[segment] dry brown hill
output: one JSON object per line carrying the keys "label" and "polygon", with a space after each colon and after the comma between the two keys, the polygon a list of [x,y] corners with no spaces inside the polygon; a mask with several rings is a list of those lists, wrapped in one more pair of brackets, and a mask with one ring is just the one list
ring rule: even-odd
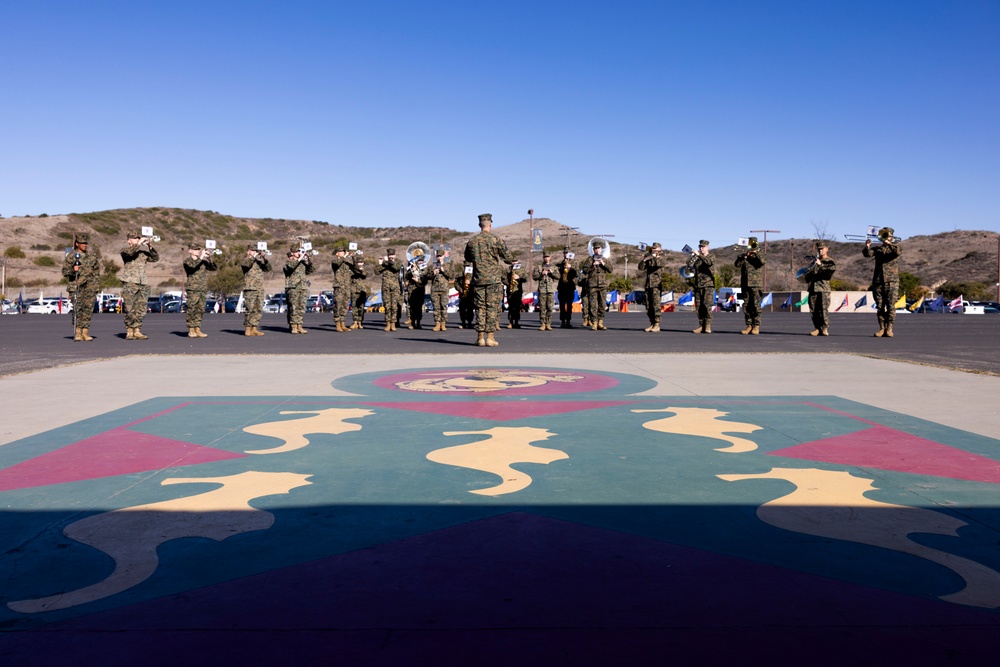
{"label": "dry brown hill", "polygon": [[[278,259],[301,236],[308,236],[320,254],[312,290],[329,289],[332,279],[328,260],[332,246],[339,241],[355,241],[370,259],[382,256],[387,246],[394,246],[401,255],[412,241],[449,245],[459,256],[473,232],[439,227],[347,227],[316,221],[240,218],[208,211],[155,207],[39,217],[0,218],[0,258],[4,259],[8,295],[17,290],[60,289],[60,267],[64,252],[76,231],[88,231],[105,258],[121,264],[118,251],[128,229],[150,226],[163,239],[159,245],[161,261],[148,267],[154,291],[180,288],[183,275],[181,264],[187,243],[215,239],[221,247],[240,249],[250,242],[267,241]],[[998,272],[998,233],[981,231],[955,231],[904,239],[902,270],[917,275],[923,285],[933,289],[947,281],[984,283],[994,289]],[[493,231],[505,239],[516,257],[528,262],[531,227],[542,230],[545,249],[561,250],[566,243],[582,257],[590,235],[544,217],[503,225],[496,221]],[[796,270],[807,263],[805,256],[813,253],[810,239],[768,240],[768,287],[773,290],[800,289],[793,277]],[[838,263],[838,278],[863,289],[871,278],[872,261],[861,257],[862,244],[832,241],[830,254]],[[615,274],[624,275],[637,279],[635,264],[642,254],[636,248],[612,243]],[[727,247],[713,249],[720,267],[730,267],[739,250]],[[279,292],[283,287],[280,271],[275,271],[267,285],[268,292]],[[666,252],[679,269],[686,257],[675,248]]]}

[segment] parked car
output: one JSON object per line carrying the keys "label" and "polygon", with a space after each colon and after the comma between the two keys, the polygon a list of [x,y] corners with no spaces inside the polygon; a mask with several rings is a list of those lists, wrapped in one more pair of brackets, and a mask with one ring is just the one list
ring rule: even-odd
{"label": "parked car", "polygon": [[159,297],[148,297],[147,302],[147,313],[159,313],[163,312],[162,305],[163,305]]}
{"label": "parked car", "polygon": [[284,294],[277,294],[266,300],[263,308],[263,312],[268,313],[282,313],[286,312],[287,307]]}
{"label": "parked car", "polygon": [[181,313],[186,312],[186,302],[178,300],[174,300],[166,302],[162,306],[162,312],[167,313]]}
{"label": "parked car", "polygon": [[32,304],[27,308],[26,312],[36,314],[50,314],[67,313],[72,311],[72,303],[70,299],[64,297],[62,298],[45,298]]}

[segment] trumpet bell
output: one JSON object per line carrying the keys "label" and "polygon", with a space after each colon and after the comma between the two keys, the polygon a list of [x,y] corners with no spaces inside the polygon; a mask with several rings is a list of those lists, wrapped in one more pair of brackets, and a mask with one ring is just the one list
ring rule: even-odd
{"label": "trumpet bell", "polygon": [[599,252],[604,259],[610,259],[611,255],[611,248],[609,242],[605,239],[601,237],[593,237],[588,243],[588,254],[592,256]]}
{"label": "trumpet bell", "polygon": [[431,249],[426,243],[420,242],[414,242],[407,247],[406,256],[408,262],[412,262],[414,259],[430,257]]}

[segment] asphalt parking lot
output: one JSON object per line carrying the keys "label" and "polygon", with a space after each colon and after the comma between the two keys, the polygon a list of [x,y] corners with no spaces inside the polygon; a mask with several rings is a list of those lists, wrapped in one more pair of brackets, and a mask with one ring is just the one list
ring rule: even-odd
{"label": "asphalt parking lot", "polygon": [[[765,313],[760,336],[741,336],[742,314],[716,313],[711,336],[690,333],[697,324],[692,313],[664,313],[659,334],[643,332],[648,323],[643,313],[609,313],[605,323],[609,330],[596,332],[579,328],[567,330],[538,331],[537,313],[525,313],[520,330],[501,329],[496,335],[500,347],[475,349],[475,332],[459,329],[455,314],[445,332],[432,332],[433,318],[425,315],[423,329],[383,332],[384,320],[380,314],[368,314],[365,330],[336,334],[330,314],[308,314],[305,320],[306,336],[288,334],[284,315],[265,314],[260,327],[265,337],[243,337],[242,314],[209,314],[204,319],[202,329],[207,339],[188,339],[183,314],[149,314],[142,329],[151,339],[144,341],[126,341],[120,314],[95,314],[90,331],[95,340],[87,343],[72,341],[72,321],[66,316],[28,315],[0,317],[0,376],[96,359],[133,355],[280,354],[450,354],[473,351],[486,357],[506,354],[607,353],[732,353],[736,354],[799,353],[852,354],[1000,375],[1000,316],[940,314],[898,315],[893,339],[874,338],[875,316],[831,313],[830,337],[810,337],[811,323],[807,313]],[[506,328],[506,313],[500,322]]]}

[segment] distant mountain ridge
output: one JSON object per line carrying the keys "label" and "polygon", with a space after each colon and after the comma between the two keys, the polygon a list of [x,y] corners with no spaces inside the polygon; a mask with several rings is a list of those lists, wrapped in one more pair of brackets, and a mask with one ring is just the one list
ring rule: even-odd
{"label": "distant mountain ridge", "polygon": [[[58,267],[46,266],[49,257],[61,266],[64,248],[72,244],[73,233],[87,231],[104,258],[120,262],[118,251],[128,230],[150,225],[163,240],[158,245],[162,260],[148,267],[153,290],[179,285],[183,278],[181,266],[188,244],[214,238],[221,247],[241,250],[246,244],[267,241],[279,266],[285,252],[305,235],[320,253],[312,290],[330,289],[331,277],[328,258],[335,243],[356,241],[369,261],[376,261],[392,246],[401,256],[412,241],[448,245],[459,259],[467,241],[477,230],[472,219],[469,232],[442,227],[355,227],[301,220],[244,218],[207,211],[161,207],[149,207],[52,216],[0,218],[0,255],[4,255],[8,285],[54,288],[61,278]],[[997,282],[998,233],[985,231],[953,231],[903,239],[902,270],[918,276],[923,285],[933,289],[946,282],[979,282],[994,287]],[[544,248],[559,252],[566,244],[583,259],[590,236],[546,217],[505,224],[495,220],[493,231],[501,236],[519,259],[528,262],[532,228],[542,229]],[[812,239],[768,239],[768,288],[774,290],[803,289],[793,278],[795,271],[808,263],[806,256],[814,253]],[[837,278],[864,289],[870,281],[873,262],[861,256],[862,244],[830,240],[830,255],[838,262]],[[642,281],[635,268],[642,254],[637,248],[612,242],[612,261],[616,275],[628,274],[639,288]],[[719,267],[730,266],[740,251],[730,246],[713,249]],[[666,249],[666,256],[679,268],[687,257],[677,249]],[[269,291],[282,291],[281,272],[276,270],[266,286]],[[13,246],[21,249],[26,257],[10,257],[6,250]],[[540,261],[540,254],[534,253],[531,262]]]}

